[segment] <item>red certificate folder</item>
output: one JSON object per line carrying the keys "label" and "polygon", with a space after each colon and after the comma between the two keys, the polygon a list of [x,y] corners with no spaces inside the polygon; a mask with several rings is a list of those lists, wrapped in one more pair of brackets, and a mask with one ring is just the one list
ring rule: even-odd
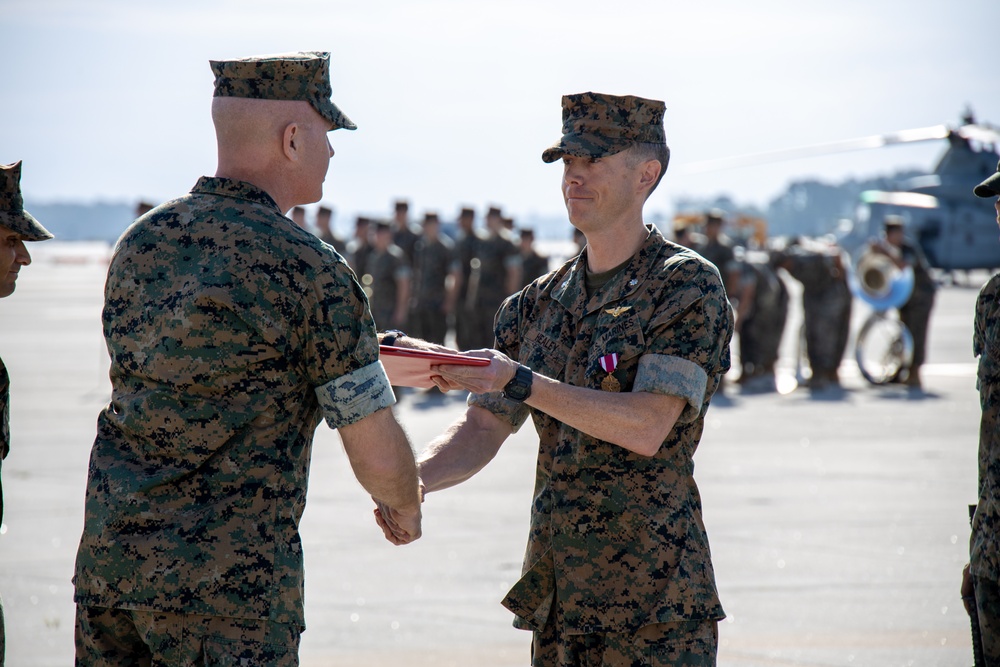
{"label": "red certificate folder", "polygon": [[451,364],[477,366],[489,366],[490,360],[485,358],[461,356],[456,354],[442,353],[380,345],[380,357],[391,384],[395,386],[404,386],[422,388],[430,388],[435,386],[431,378],[431,365]]}

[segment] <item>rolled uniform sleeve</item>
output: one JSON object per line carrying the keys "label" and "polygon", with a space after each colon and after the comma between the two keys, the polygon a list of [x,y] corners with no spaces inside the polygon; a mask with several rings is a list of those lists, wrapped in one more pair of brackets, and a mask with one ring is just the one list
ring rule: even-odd
{"label": "rolled uniform sleeve", "polygon": [[705,411],[719,377],[730,369],[729,347],[733,325],[732,312],[718,272],[707,264],[688,261],[680,269],[683,287],[672,291],[650,321],[650,335],[646,352],[640,359],[633,390],[682,397],[688,404],[678,419],[679,423],[690,423]]}
{"label": "rolled uniform sleeve", "polygon": [[[506,298],[496,315],[494,325],[496,341],[496,349],[515,360],[520,358],[520,341],[518,329],[519,303],[521,292]],[[470,394],[467,405],[481,407],[491,412],[510,426],[513,432],[517,432],[529,416],[530,410],[524,403],[506,399],[500,391],[483,394]]]}
{"label": "rolled uniform sleeve", "polygon": [[335,429],[354,423],[378,410],[392,406],[395,401],[385,370],[379,360],[352,373],[339,377],[315,389],[316,395],[328,426]]}
{"label": "rolled uniform sleeve", "polygon": [[378,340],[366,296],[343,260],[331,253],[331,260],[317,275],[303,340],[304,365],[326,421],[331,428],[339,428],[354,423],[378,410],[391,406],[396,402],[386,374],[378,356]]}
{"label": "rolled uniform sleeve", "polygon": [[698,417],[705,398],[708,379],[707,373],[701,366],[688,360],[674,356],[654,354],[647,354],[640,359],[633,391],[676,396],[685,400],[688,404],[678,419],[679,423],[689,423]]}

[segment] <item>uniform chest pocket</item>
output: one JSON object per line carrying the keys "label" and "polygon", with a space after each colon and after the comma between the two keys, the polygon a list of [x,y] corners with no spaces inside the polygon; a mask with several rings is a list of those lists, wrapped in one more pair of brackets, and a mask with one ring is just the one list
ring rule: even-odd
{"label": "uniform chest pocket", "polygon": [[617,381],[621,391],[629,391],[634,381],[639,359],[646,351],[646,342],[640,320],[636,315],[627,320],[609,323],[600,328],[600,333],[594,337],[589,353],[587,367],[588,377],[594,378],[592,385],[596,388],[600,386],[602,380],[610,373]]}
{"label": "uniform chest pocket", "polygon": [[520,362],[532,369],[554,379],[563,380],[571,348],[566,344],[539,331],[529,331],[521,345]]}

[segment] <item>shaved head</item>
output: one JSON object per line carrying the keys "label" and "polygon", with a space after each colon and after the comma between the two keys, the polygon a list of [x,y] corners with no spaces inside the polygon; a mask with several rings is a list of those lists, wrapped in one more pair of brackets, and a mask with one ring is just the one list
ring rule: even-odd
{"label": "shaved head", "polygon": [[215,126],[220,155],[225,152],[259,149],[272,152],[279,152],[283,132],[290,123],[306,124],[312,122],[325,122],[305,101],[284,101],[226,97],[214,97],[212,105],[212,118]]}
{"label": "shaved head", "polygon": [[212,105],[212,117],[216,131],[218,151],[218,163],[217,176],[246,181],[259,186],[272,195],[284,210],[293,206],[317,201],[322,192],[321,188],[317,194],[296,192],[303,165],[303,149],[322,141],[322,155],[315,158],[322,162],[322,172],[319,176],[320,189],[329,158],[332,154],[325,136],[332,128],[332,124],[318,113],[307,101],[266,100],[232,97],[214,97]]}

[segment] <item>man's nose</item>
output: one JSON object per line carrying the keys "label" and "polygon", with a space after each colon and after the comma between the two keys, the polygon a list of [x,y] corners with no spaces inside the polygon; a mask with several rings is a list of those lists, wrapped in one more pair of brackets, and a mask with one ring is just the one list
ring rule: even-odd
{"label": "man's nose", "polygon": [[15,262],[25,266],[31,264],[31,258],[23,240],[18,240],[15,252]]}

